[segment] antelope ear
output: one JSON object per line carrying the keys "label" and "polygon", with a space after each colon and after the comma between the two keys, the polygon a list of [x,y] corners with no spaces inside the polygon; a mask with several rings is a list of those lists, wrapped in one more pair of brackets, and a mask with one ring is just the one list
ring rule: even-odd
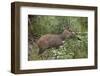
{"label": "antelope ear", "polygon": [[64,25],[63,29],[66,30],[64,29],[68,30],[69,28],[69,26],[65,25],[67,26]]}
{"label": "antelope ear", "polygon": [[67,29],[69,30],[70,28],[68,25]]}

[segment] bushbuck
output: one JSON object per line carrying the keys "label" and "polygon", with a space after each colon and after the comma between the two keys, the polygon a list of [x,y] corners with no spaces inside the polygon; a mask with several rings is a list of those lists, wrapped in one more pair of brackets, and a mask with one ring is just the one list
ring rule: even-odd
{"label": "bushbuck", "polygon": [[75,32],[73,32],[71,28],[67,27],[68,28],[65,28],[63,32],[60,34],[47,34],[42,36],[38,39],[37,44],[39,48],[39,50],[38,55],[42,54],[46,49],[54,47],[57,48],[59,48],[60,45],[63,45],[64,41],[66,38],[70,38],[74,36],[75,36]]}

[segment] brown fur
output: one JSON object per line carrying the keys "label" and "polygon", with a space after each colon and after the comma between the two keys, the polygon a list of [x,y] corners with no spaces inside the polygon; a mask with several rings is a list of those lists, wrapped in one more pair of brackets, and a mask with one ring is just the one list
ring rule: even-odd
{"label": "brown fur", "polygon": [[67,38],[68,38],[72,37],[75,33],[74,34],[71,30],[65,29],[62,34],[57,34],[59,35],[55,34],[48,34],[44,35],[41,37],[40,38],[37,42],[38,48],[39,46],[39,53],[37,54],[42,54],[45,50],[52,47],[56,47],[57,48],[61,45],[63,45],[63,41]]}

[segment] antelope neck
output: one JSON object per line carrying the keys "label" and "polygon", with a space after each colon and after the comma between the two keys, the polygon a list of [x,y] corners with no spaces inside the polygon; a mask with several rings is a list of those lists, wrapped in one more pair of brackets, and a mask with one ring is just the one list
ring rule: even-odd
{"label": "antelope neck", "polygon": [[65,40],[65,36],[62,34],[60,34],[59,37],[63,40]]}

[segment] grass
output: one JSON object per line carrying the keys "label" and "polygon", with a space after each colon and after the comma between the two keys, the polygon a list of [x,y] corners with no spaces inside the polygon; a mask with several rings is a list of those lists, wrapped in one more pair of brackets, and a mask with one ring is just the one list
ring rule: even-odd
{"label": "grass", "polygon": [[78,34],[77,37],[78,37],[82,40],[78,40],[77,38],[66,39],[63,45],[58,48],[59,49],[54,48],[46,49],[46,50],[42,55],[38,55],[38,51],[39,49],[35,43],[34,43],[32,47],[32,51],[28,53],[28,60],[47,60],[62,59],[72,59],[87,58],[88,56],[88,43],[87,38],[88,40],[86,32],[85,34],[83,33],[80,34]]}
{"label": "grass", "polygon": [[[28,60],[47,60],[64,59],[72,59],[87,58],[88,56],[88,42],[87,33],[85,33],[83,32],[88,32],[88,19],[87,17],[65,16],[51,16],[47,15],[49,16],[43,15],[29,15],[28,18]],[[42,36],[50,33],[51,34],[60,34],[64,31],[65,27],[69,27],[71,28],[73,32],[81,32],[75,37],[78,37],[82,40],[78,40],[78,39],[74,37],[75,38],[66,39],[63,45],[58,48],[59,49],[54,48],[46,49],[44,53],[42,55],[38,55],[39,48],[38,47],[36,43],[35,42]]]}

